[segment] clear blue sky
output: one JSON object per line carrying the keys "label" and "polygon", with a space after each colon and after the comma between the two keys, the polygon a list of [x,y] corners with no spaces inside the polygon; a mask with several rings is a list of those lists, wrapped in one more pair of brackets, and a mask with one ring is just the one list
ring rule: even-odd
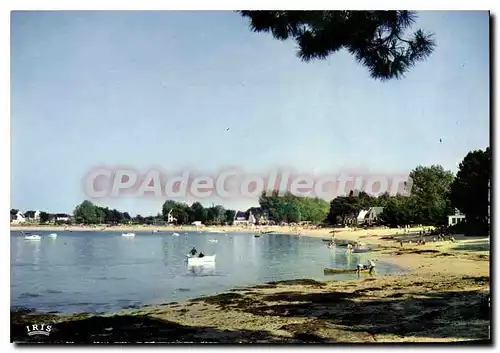
{"label": "clear blue sky", "polygon": [[[250,32],[247,20],[232,12],[13,12],[11,19],[11,208],[38,209],[53,212],[69,212],[85,198],[80,181],[88,170],[97,165],[130,165],[141,169],[156,165],[173,170],[191,166],[203,171],[212,171],[235,164],[250,170],[265,170],[270,167],[288,165],[301,171],[330,170],[361,166],[379,171],[409,171],[418,165],[440,164],[454,172],[468,151],[485,148],[489,143],[489,20],[487,12],[421,12],[416,26],[435,33],[438,46],[430,58],[416,66],[403,80],[381,83],[370,78],[368,72],[344,51],[324,60],[304,64],[295,56],[295,43],[277,41],[268,34]],[[98,202],[135,214],[158,213],[162,200],[115,199]],[[244,208],[256,203],[248,200],[225,202],[228,207]]]}

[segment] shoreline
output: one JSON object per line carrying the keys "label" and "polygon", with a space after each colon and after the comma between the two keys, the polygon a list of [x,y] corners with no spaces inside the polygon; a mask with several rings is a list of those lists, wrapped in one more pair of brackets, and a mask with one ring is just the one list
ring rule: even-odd
{"label": "shoreline", "polygon": [[[256,233],[264,235],[265,233],[327,238],[331,238],[334,232],[335,238],[345,240],[354,240],[355,237],[364,238],[369,237],[376,233],[379,236],[401,235],[405,234],[403,229],[382,227],[365,229],[325,227],[323,228],[296,226],[257,226],[253,227],[237,226],[211,226],[197,227],[192,225],[178,226],[153,226],[149,225],[135,226],[110,226],[106,227],[98,226],[66,226],[44,225],[10,225],[10,231],[34,232],[37,231],[76,231],[123,232],[167,232],[186,231],[206,233]],[[407,229],[411,232],[417,232],[423,229],[423,227],[416,227]]]}
{"label": "shoreline", "polygon": [[[29,340],[53,342],[59,339],[80,342],[103,341],[145,342],[153,340],[137,327],[154,327],[154,342],[220,342],[227,343],[250,342],[272,343],[339,342],[448,342],[474,339],[489,340],[489,304],[485,307],[489,294],[489,239],[455,236],[457,241],[429,242],[425,245],[410,244],[409,240],[416,239],[418,235],[394,234],[403,230],[381,229],[377,230],[370,229],[335,232],[335,239],[357,241],[377,246],[373,253],[378,259],[408,269],[410,273],[381,276],[363,276],[353,279],[318,281],[305,279],[275,282],[248,287],[236,288],[209,296],[188,300],[181,303],[173,302],[101,315],[78,314],[70,316],[35,313],[61,329],[51,338],[29,338],[21,331],[32,316],[16,313],[11,321],[12,341]],[[302,236],[328,237],[330,228],[303,230]],[[230,227],[229,232],[249,232],[249,229]],[[85,338],[73,337],[75,329],[84,333]],[[276,233],[286,234],[281,227]],[[399,240],[405,241],[404,247],[400,246]],[[161,227],[147,227],[146,231]],[[180,228],[168,227],[168,231]],[[207,227],[206,231],[217,227]],[[112,332],[106,332],[111,326]],[[10,227],[15,230],[21,227]]]}

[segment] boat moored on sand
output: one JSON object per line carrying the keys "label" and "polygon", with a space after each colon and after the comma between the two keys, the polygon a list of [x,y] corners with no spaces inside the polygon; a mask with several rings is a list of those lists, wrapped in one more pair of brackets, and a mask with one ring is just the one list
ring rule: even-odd
{"label": "boat moored on sand", "polygon": [[[358,272],[358,270],[356,269],[349,269],[331,268],[324,268],[324,275],[328,275],[347,274],[351,273],[354,274]],[[359,273],[368,274],[370,274],[370,272],[374,273],[374,269],[369,270],[371,269],[367,268],[369,269],[363,269],[359,270]]]}

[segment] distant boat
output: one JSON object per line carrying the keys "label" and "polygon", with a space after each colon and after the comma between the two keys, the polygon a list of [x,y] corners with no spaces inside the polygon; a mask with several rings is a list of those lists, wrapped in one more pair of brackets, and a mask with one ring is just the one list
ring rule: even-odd
{"label": "distant boat", "polygon": [[180,235],[177,233],[172,233],[172,236],[174,236],[178,237]]}
{"label": "distant boat", "polygon": [[261,236],[257,234],[254,235],[255,238],[259,238]]}
{"label": "distant boat", "polygon": [[135,233],[122,233],[122,236],[125,237],[135,237]]}
{"label": "distant boat", "polygon": [[208,242],[213,243],[218,243],[218,240],[216,239],[209,239]]}
{"label": "distant boat", "polygon": [[207,232],[212,233],[223,233],[223,231],[221,230],[210,230]]}
{"label": "distant boat", "polygon": [[27,235],[24,237],[26,241],[27,240],[40,240],[41,238],[40,236],[35,234],[36,235]]}
{"label": "distant boat", "polygon": [[57,234],[55,233],[50,233],[48,237],[52,239],[53,239],[57,238]]}
{"label": "distant boat", "polygon": [[159,231],[157,230],[152,230],[152,233],[157,233]]}

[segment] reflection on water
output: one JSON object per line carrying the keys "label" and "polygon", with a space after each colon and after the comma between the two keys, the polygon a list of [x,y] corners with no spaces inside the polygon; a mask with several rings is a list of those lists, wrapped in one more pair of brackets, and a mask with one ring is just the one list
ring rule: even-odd
{"label": "reflection on water", "polygon": [[215,263],[211,264],[207,264],[195,266],[189,265],[187,265],[187,273],[194,276],[212,276],[216,275],[216,270]]}
{"label": "reflection on water", "polygon": [[41,268],[39,267],[40,261],[40,241],[36,241],[24,240],[25,245],[26,247],[31,253],[32,262],[33,266],[33,270],[38,270]]}
{"label": "reflection on water", "polygon": [[352,267],[352,254],[349,252],[344,253],[346,254],[346,263],[347,267]]}
{"label": "reflection on water", "polygon": [[[12,305],[29,307],[47,311],[55,310],[64,313],[90,311],[117,311],[132,301],[148,304],[185,300],[236,287],[259,284],[265,282],[298,278],[332,279],[323,275],[324,267],[351,267],[361,260],[358,254],[346,255],[345,248],[327,249],[320,239],[276,234],[254,237],[254,233],[228,234],[190,232],[174,238],[170,233],[137,233],[135,238],[122,237],[120,232],[92,232],[60,232],[57,239],[51,240],[47,238],[48,232],[40,232],[42,239],[38,242],[28,242],[19,234],[11,231],[11,291]],[[193,247],[207,255],[216,254],[216,263],[199,266],[188,266],[185,260],[186,253]],[[377,264],[377,274],[389,273],[394,268],[389,265]],[[335,278],[347,278],[353,275],[342,275]],[[218,243],[211,243],[208,239],[216,239]]]}

